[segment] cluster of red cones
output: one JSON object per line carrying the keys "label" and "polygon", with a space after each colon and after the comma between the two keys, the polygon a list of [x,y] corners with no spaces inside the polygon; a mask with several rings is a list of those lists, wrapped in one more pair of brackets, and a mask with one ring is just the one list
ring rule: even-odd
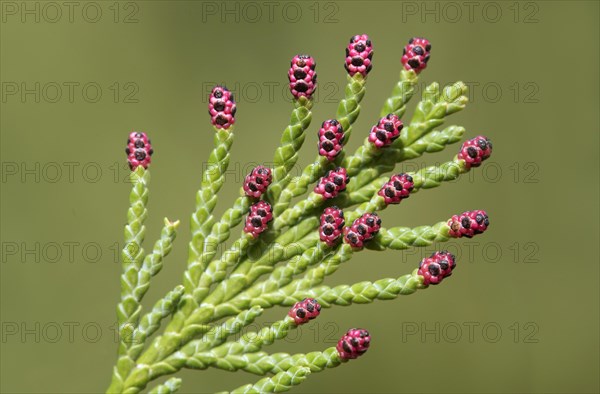
{"label": "cluster of red cones", "polygon": [[[370,345],[371,339],[369,332],[366,330],[358,328],[352,328],[347,331],[340,339],[337,344],[336,349],[341,360],[356,359],[367,351]],[[318,317],[321,311],[321,305],[313,298],[306,298],[298,302],[289,310],[288,315],[293,320],[296,325],[302,325]]]}
{"label": "cluster of red cones", "polygon": [[[359,250],[377,235],[381,228],[381,220],[377,213],[365,213],[346,227],[343,210],[333,206],[325,209],[320,217],[319,238],[329,247],[334,247],[342,241]],[[307,55],[297,55],[292,60],[288,74],[290,91],[296,100],[303,98],[311,99],[316,89],[317,78],[315,60]],[[208,108],[213,127],[227,130],[235,123],[236,105],[232,93],[224,86],[217,86],[210,92]],[[365,78],[372,68],[373,47],[368,35],[357,35],[352,37],[346,51],[345,68],[351,77],[358,74]],[[423,285],[437,285],[445,278],[451,276],[456,265],[455,256],[445,251],[438,251],[420,262],[417,272],[423,279]],[[485,231],[489,225],[489,219],[485,211],[475,210],[452,216],[447,222],[450,237],[472,237]],[[329,161],[335,160],[344,147],[344,129],[336,119],[324,121],[318,133],[318,153]],[[395,114],[389,114],[378,121],[368,134],[368,141],[377,148],[384,148],[391,145],[400,135],[404,124]],[[430,57],[431,43],[425,38],[412,38],[404,49],[401,62],[405,69],[419,73],[426,68]],[[369,332],[363,329],[349,329],[336,346],[340,359],[346,360],[357,358],[368,350],[371,340]],[[483,135],[464,142],[457,156],[457,160],[463,161],[467,169],[481,165],[492,154],[492,142]],[[147,135],[142,132],[132,132],[129,136],[126,150],[129,166],[133,170],[139,167],[148,168],[153,150]],[[378,192],[386,204],[397,204],[410,195],[414,187],[413,178],[404,172],[391,177]],[[259,200],[250,206],[243,231],[255,238],[265,231],[273,217],[272,205],[263,200]],[[349,181],[346,169],[338,167],[321,178],[313,191],[327,199],[333,199],[345,190]],[[242,188],[247,197],[255,199],[262,198],[272,181],[271,169],[264,166],[256,166],[245,178]],[[304,324],[319,316],[322,307],[314,298],[307,298],[293,305],[288,314],[296,325]]]}

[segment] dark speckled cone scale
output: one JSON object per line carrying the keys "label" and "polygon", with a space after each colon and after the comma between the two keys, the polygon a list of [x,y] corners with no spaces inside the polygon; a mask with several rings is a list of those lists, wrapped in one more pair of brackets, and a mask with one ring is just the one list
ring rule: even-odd
{"label": "dark speckled cone scale", "polygon": [[225,86],[215,86],[209,96],[208,112],[211,117],[211,123],[215,128],[228,130],[235,122],[235,116],[237,110],[233,95]]}
{"label": "dark speckled cone scale", "polygon": [[271,205],[264,201],[260,201],[250,206],[250,211],[246,219],[246,223],[243,231],[249,234],[256,238],[267,229],[269,223],[273,217]]}
{"label": "dark speckled cone scale", "polygon": [[349,75],[353,76],[356,74],[360,74],[365,78],[372,68],[373,49],[372,42],[366,34],[362,35],[356,35],[351,38],[346,50],[345,68]]}
{"label": "dark speckled cone scale", "polygon": [[492,150],[492,143],[486,136],[479,136],[464,142],[457,156],[458,160],[464,160],[467,169],[480,166],[482,162],[491,156]]}
{"label": "dark speckled cone scale", "polygon": [[316,90],[317,80],[317,75],[315,71],[316,63],[314,59],[307,55],[296,55],[292,60],[288,71],[288,75],[290,91],[296,100],[303,96],[310,99]]}
{"label": "dark speckled cone scale", "polygon": [[265,192],[272,181],[272,176],[271,171],[269,168],[262,166],[256,166],[246,177],[242,186],[245,193],[249,197],[260,198],[264,192]]}
{"label": "dark speckled cone scale", "polygon": [[370,345],[371,339],[369,332],[363,329],[355,328],[347,331],[347,332],[339,341],[336,347],[340,358],[343,360],[356,359],[367,351]]}
{"label": "dark speckled cone scale", "polygon": [[313,298],[306,298],[301,301],[296,303],[290,310],[287,315],[293,319],[294,319],[295,324],[298,325],[304,324],[315,318],[319,316],[321,309],[321,305]]}
{"label": "dark speckled cone scale", "polygon": [[321,178],[314,190],[315,193],[322,195],[326,199],[335,198],[340,192],[344,191],[349,180],[346,169],[341,167],[334,170],[329,171],[325,176]]}
{"label": "dark speckled cone scale", "polygon": [[150,140],[144,132],[139,132],[135,131],[130,133],[125,151],[126,153],[129,166],[132,171],[140,166],[147,169],[151,162],[151,157],[154,152]]}
{"label": "dark speckled cone scale", "polygon": [[455,260],[455,256],[446,251],[439,251],[434,253],[429,257],[423,259],[419,265],[418,274],[424,277],[423,285],[428,285],[430,284],[435,285],[439,284],[446,277],[451,276],[452,272],[456,265]]}
{"label": "dark speckled cone scale", "polygon": [[341,236],[345,223],[344,214],[342,210],[334,206],[326,208],[320,218],[319,236],[321,241],[331,247],[335,245]]}
{"label": "dark speckled cone scale", "polygon": [[406,70],[413,70],[418,74],[426,68],[430,58],[431,43],[427,39],[415,37],[409,40],[408,44],[404,47],[401,62]]}
{"label": "dark speckled cone scale", "polygon": [[455,215],[447,222],[450,229],[449,235],[454,238],[458,238],[462,237],[471,238],[475,235],[483,233],[489,225],[489,219],[487,213],[482,210],[476,210],[472,211],[466,211],[459,215]]}

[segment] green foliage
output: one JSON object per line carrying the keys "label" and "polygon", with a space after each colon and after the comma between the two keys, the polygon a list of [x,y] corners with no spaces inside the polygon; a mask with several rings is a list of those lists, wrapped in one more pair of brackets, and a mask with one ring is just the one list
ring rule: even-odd
{"label": "green foliage", "polygon": [[[172,249],[179,222],[166,221],[161,235],[148,255],[143,248],[147,211],[149,171],[139,166],[131,174],[132,188],[125,232],[125,247],[122,254],[121,299],[117,309],[120,334],[118,358],[108,393],[136,393],[142,391],[155,379],[175,373],[183,368],[198,369],[216,368],[270,376],[235,389],[231,393],[283,392],[303,382],[312,373],[339,366],[344,362],[335,348],[305,354],[269,353],[264,349],[296,328],[293,318],[287,317],[261,330],[236,337],[268,308],[276,306],[291,306],[307,297],[315,298],[324,308],[393,299],[428,287],[417,270],[399,277],[332,287],[321,285],[325,278],[333,274],[358,251],[345,242],[331,247],[320,241],[318,230],[322,209],[333,204],[344,209],[347,226],[364,213],[386,209],[385,201],[378,192],[398,163],[432,152],[437,152],[460,140],[466,131],[457,125],[438,129],[450,115],[463,109],[466,103],[466,86],[459,82],[442,90],[437,83],[429,84],[397,141],[387,148],[376,149],[367,140],[352,154],[343,151],[332,164],[319,155],[295,180],[290,177],[312,118],[312,100],[305,97],[295,100],[290,123],[284,130],[280,145],[274,156],[273,180],[264,198],[273,205],[274,222],[256,241],[244,231],[221,256],[216,254],[220,247],[229,240],[233,229],[240,224],[254,200],[243,195],[218,219],[213,216],[228,165],[234,137],[232,129],[215,129],[214,147],[202,176],[192,217],[188,264],[182,283],[158,301],[143,317],[141,302],[149,287],[151,278],[160,272],[164,259]],[[445,220],[432,226],[383,228],[364,248],[373,250],[400,250],[448,241],[450,228]],[[366,92],[366,79],[358,74],[348,79],[344,97],[339,104],[336,116],[344,130],[347,143],[360,112],[360,104]],[[412,193],[454,180],[469,170],[463,161],[456,157],[451,161],[410,173],[414,182]],[[402,70],[398,82],[381,110],[381,116],[393,113],[402,118],[418,83],[418,75],[412,71]],[[308,190],[327,170],[339,165],[345,167],[351,179],[345,191],[330,202]],[[151,389],[151,393],[175,393],[181,385],[181,379],[171,378]],[[293,204],[293,198],[306,196]],[[161,332],[161,323],[167,323]]]}

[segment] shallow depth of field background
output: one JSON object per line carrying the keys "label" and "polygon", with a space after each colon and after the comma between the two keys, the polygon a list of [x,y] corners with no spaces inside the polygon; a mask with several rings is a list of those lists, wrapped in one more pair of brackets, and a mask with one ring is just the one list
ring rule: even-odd
{"label": "shallow depth of field background", "polygon": [[[471,104],[446,123],[466,126],[469,139],[481,133],[493,139],[495,153],[487,163],[456,182],[420,192],[382,215],[386,226],[431,224],[467,209],[487,209],[492,223],[486,235],[446,245],[459,259],[454,276],[439,286],[394,301],[324,310],[320,318],[268,350],[306,352],[332,346],[348,327],[368,327],[374,339],[367,355],[340,368],[313,375],[294,392],[599,392],[598,191],[598,3],[593,1],[481,2],[472,3],[365,1],[305,2],[194,2],[190,1],[74,2],[2,2],[1,29],[1,190],[1,392],[102,392],[108,385],[116,352],[114,326],[120,267],[114,258],[121,241],[129,190],[124,151],[127,133],[135,129],[149,132],[154,147],[147,241],[155,241],[165,216],[183,221],[176,247],[146,297],[149,304],[180,282],[187,254],[189,218],[203,165],[211,148],[213,134],[206,111],[206,96],[213,83],[225,83],[235,91],[238,104],[236,136],[230,169],[217,214],[233,201],[243,176],[253,164],[270,161],[291,110],[286,74],[292,55],[307,52],[316,58],[319,83],[313,118],[299,164],[306,165],[316,156],[316,131],[322,120],[333,116],[345,82],[344,49],[352,34],[369,33],[376,52],[360,117],[349,145],[352,150],[362,142],[398,76],[402,47],[411,36],[422,35],[433,41],[432,57],[421,83],[465,81],[470,85]],[[433,248],[408,252],[360,253],[326,283],[339,284],[401,275],[412,270]],[[213,371],[184,371],[182,392],[209,392],[229,389],[260,379],[252,374]],[[456,144],[440,154],[428,155],[398,167],[398,172],[448,160],[459,150]],[[275,321],[288,311],[282,308],[268,311],[258,324]],[[404,120],[409,121],[414,99]]]}

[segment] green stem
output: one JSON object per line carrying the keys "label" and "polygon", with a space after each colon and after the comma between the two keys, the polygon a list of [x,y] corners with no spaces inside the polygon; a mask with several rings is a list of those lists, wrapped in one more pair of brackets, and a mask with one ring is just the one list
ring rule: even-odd
{"label": "green stem", "polygon": [[[344,199],[353,194],[357,195],[370,196],[372,189],[371,183],[382,174],[393,171],[397,163],[407,160],[411,160],[419,157],[425,153],[431,153],[443,150],[446,146],[460,141],[465,132],[464,127],[454,126],[450,126],[440,131],[433,131],[425,135],[410,145],[398,150],[391,150],[387,151],[376,161],[372,167],[363,170],[349,181],[346,192],[338,197],[338,199]],[[339,206],[348,206],[353,199],[351,197],[348,202],[339,202],[336,200],[335,204]],[[364,185],[368,185],[366,189]]]}
{"label": "green stem", "polygon": [[307,249],[300,255],[296,256],[285,265],[277,267],[268,278],[254,285],[235,297],[241,305],[249,305],[252,299],[256,298],[265,293],[269,293],[278,289],[292,282],[294,275],[298,275],[306,271],[307,268],[320,262],[327,253],[334,252],[322,242],[318,242],[317,245]]}
{"label": "green stem", "polygon": [[305,131],[310,125],[312,118],[312,114],[310,110],[312,106],[312,101],[303,96],[294,100],[295,108],[292,113],[290,123],[283,132],[280,145],[276,151],[274,157],[274,167],[272,173],[272,182],[268,189],[266,197],[271,204],[275,204],[278,200],[283,190],[288,184],[291,178],[290,172],[294,167],[298,159],[298,152],[303,144],[305,137]]}
{"label": "green stem", "polygon": [[[306,298],[307,291],[323,282],[326,277],[334,273],[341,265],[352,257],[353,251],[351,247],[344,243],[333,256],[325,258],[318,266],[311,269],[301,278],[285,286],[268,293],[264,293],[259,296],[248,300],[235,298],[229,302],[229,307],[240,308],[257,305],[266,308],[275,305],[291,305],[291,300],[305,294]],[[402,250],[415,246],[421,247],[430,245],[436,242],[443,242],[449,239],[448,233],[449,229],[445,221],[432,226],[424,226],[413,228],[398,227],[387,230],[382,228],[377,236],[366,244],[369,249],[382,250],[386,248]]]}
{"label": "green stem", "polygon": [[138,284],[139,273],[144,260],[144,252],[142,245],[145,234],[145,228],[144,223],[148,215],[146,206],[148,201],[148,185],[151,174],[141,166],[139,166],[129,174],[132,187],[129,198],[130,206],[127,213],[127,222],[124,232],[124,240],[125,244],[122,253],[121,300],[117,307],[117,315],[119,327],[119,344],[118,351],[119,357],[116,365],[113,369],[113,375],[109,388],[109,392],[121,392],[125,379],[135,362],[127,355],[128,350],[132,344],[131,337],[137,325],[141,311],[140,300],[136,291]]}
{"label": "green stem", "polygon": [[186,292],[193,295],[194,302],[189,303],[191,307],[194,303],[199,304],[205,295],[206,289],[200,285],[201,282],[206,283],[205,272],[209,263],[217,253],[219,246],[229,239],[232,229],[241,223],[253,200],[246,196],[241,196],[235,202],[233,206],[226,211],[218,222],[214,224],[211,231],[204,242],[204,248],[202,252],[195,261],[191,262],[187,270],[184,274],[184,283],[186,287]]}
{"label": "green stem", "polygon": [[254,322],[264,311],[262,307],[252,307],[227,320],[223,323],[208,332],[200,339],[192,341],[186,345],[182,350],[183,353],[192,355],[203,352],[216,347],[224,343],[230,336],[238,334],[245,328]]}
{"label": "green stem", "polygon": [[[337,270],[341,264],[351,258],[353,251],[347,244],[343,244],[334,255],[324,259],[320,265],[308,271],[302,278],[272,292],[266,293],[249,300],[244,297],[239,299],[235,298],[229,302],[223,302],[226,296],[231,297],[250,284],[246,276],[252,267],[252,263],[248,261],[239,265],[237,270],[228,278],[219,284],[212,294],[208,296],[204,305],[194,310],[188,319],[179,327],[186,327],[191,330],[198,324],[207,322],[234,313],[238,313],[241,309],[256,305],[267,307],[275,305],[287,304],[291,294],[301,294],[305,291],[323,282],[324,278]],[[445,221],[432,226],[422,226],[413,229],[398,227],[387,230],[382,228],[378,235],[365,246],[371,249],[381,250],[385,248],[398,249],[406,249],[412,246],[428,246],[435,242],[448,241],[448,227]],[[177,344],[187,343],[192,336],[188,334],[173,332],[156,345],[165,356],[171,354],[178,346]],[[433,171],[425,169],[420,175],[415,175],[416,181],[416,189],[426,184],[433,188],[435,183],[427,182],[428,176],[437,177],[441,174],[452,173],[443,171]],[[348,217],[355,217],[361,212],[374,208],[381,207],[381,196],[375,196],[372,200],[364,204]],[[148,354],[144,361],[149,363],[162,359],[158,352],[154,351]],[[283,234],[289,237],[280,239],[281,244],[288,244],[294,233],[289,231]],[[319,223],[314,220],[305,222],[305,232]],[[265,258],[267,263],[278,260],[273,258]],[[300,226],[296,226],[293,230],[300,231]],[[447,168],[460,168],[455,165]]]}
{"label": "green stem", "polygon": [[[295,243],[313,231],[319,223],[319,218],[308,218],[295,227],[290,229],[281,235],[272,243],[275,247],[265,251],[258,260],[247,259],[238,264],[237,266],[225,280],[218,284],[211,294],[206,298],[205,303],[212,305],[217,305],[225,299],[229,299],[251,284],[252,278],[256,278],[258,267],[272,267],[283,258],[290,258],[292,253],[295,253],[309,246],[297,245],[301,247],[296,247]],[[202,321],[203,317],[206,312],[200,307],[194,311],[188,320],[189,323],[194,323]],[[249,274],[254,269],[253,274]]]}
{"label": "green stem", "polygon": [[[224,295],[231,296],[236,294],[246,286],[246,282],[243,278],[253,266],[252,261],[246,261],[238,266],[227,279],[219,283],[215,289],[199,307],[192,308],[185,304],[193,300],[184,294],[179,309],[165,330],[165,334],[156,338],[150,346],[139,358],[138,365],[131,373],[125,382],[126,388],[135,392],[143,389],[147,383],[151,372],[149,365],[152,365],[167,357],[199,335],[205,334],[211,328],[203,326],[201,322],[208,322],[215,319],[215,299],[221,299]],[[288,245],[295,240],[301,238],[314,228],[313,223],[317,218],[308,220],[283,234],[276,242],[281,245]],[[182,312],[190,310],[191,314],[186,319],[186,313]],[[241,312],[237,310],[233,314]]]}
{"label": "green stem", "polygon": [[276,322],[270,326],[264,328],[257,332],[252,332],[245,334],[239,341],[227,342],[208,351],[194,354],[187,358],[185,366],[189,368],[204,369],[204,366],[214,366],[221,369],[227,369],[227,357],[236,356],[259,351],[265,346],[271,345],[277,340],[286,338],[291,328],[296,330],[297,326],[292,318],[286,316],[286,318]]}
{"label": "green stem", "polygon": [[[393,90],[391,97],[387,99],[380,113],[380,117],[384,117],[390,114],[394,114],[401,118],[406,110],[406,105],[413,96],[418,79],[417,74],[413,71],[402,70],[400,74],[400,78]],[[372,162],[384,153],[386,149],[378,149],[369,142],[368,138],[365,138],[364,143],[355,152],[352,156],[348,157],[342,162],[341,166],[347,169],[349,177],[353,177],[358,174]]]}
{"label": "green stem", "polygon": [[[354,175],[350,179],[345,192],[338,196],[334,203],[340,207],[339,200],[344,201],[345,195],[355,192],[361,192],[362,187],[371,182],[382,174],[394,169],[397,163],[407,159],[412,159],[420,156],[426,152],[435,152],[442,149],[447,145],[459,141],[464,132],[464,127],[451,126],[441,131],[432,132],[433,128],[443,122],[443,115],[441,119],[436,119],[413,126],[420,131],[412,134],[420,134],[416,140],[405,145],[394,145],[384,150],[379,154],[375,154],[372,149],[363,144],[354,155],[347,159],[346,163],[352,166],[350,170]],[[307,215],[309,211],[320,207],[324,201],[319,195],[312,196],[316,193],[311,193],[306,200],[301,201],[296,205],[283,211],[275,221],[273,228],[277,230],[295,225],[300,218]],[[445,102],[438,103],[438,107],[432,109],[438,117],[441,113],[438,108],[444,108],[444,114],[450,114],[464,108],[464,103],[459,106],[456,102],[462,102],[463,95],[451,103]],[[361,167],[366,162],[373,163],[369,169]]]}
{"label": "green stem", "polygon": [[282,192],[279,199],[274,207],[274,212],[275,216],[279,216],[283,212],[288,209],[293,198],[304,194],[308,189],[309,185],[317,181],[321,177],[323,176],[328,167],[330,167],[329,162],[325,157],[320,156],[311,164],[304,168],[301,176],[292,180]]}
{"label": "green stem", "polygon": [[152,253],[148,254],[144,259],[138,274],[137,284],[133,292],[136,299],[140,304],[143,297],[149,289],[151,278],[158,274],[162,270],[164,258],[171,252],[180,222],[178,221],[172,222],[166,218],[164,220],[164,226],[161,232],[161,237],[154,245]]}
{"label": "green stem", "polygon": [[177,352],[161,361],[150,366],[149,371],[149,379],[152,380],[164,375],[171,374],[184,367],[199,369],[205,369],[212,366],[222,369],[227,369],[231,370],[231,360],[235,359],[243,354],[260,351],[263,347],[271,344],[275,341],[286,337],[290,329],[295,329],[297,326],[292,318],[286,316],[283,320],[278,321],[268,327],[265,327],[257,332],[251,332],[246,334],[236,341],[225,342],[217,346],[205,350],[198,346],[198,341],[195,341],[183,347]]}
{"label": "green stem", "polygon": [[272,377],[263,378],[256,383],[242,386],[232,391],[231,394],[248,394],[271,393],[276,393],[289,391],[292,387],[300,384],[305,381],[309,374],[311,373],[309,368],[296,366],[284,371],[279,372]]}
{"label": "green stem", "polygon": [[398,116],[398,118],[402,118],[406,110],[406,105],[414,94],[416,86],[418,82],[418,76],[414,71],[403,69],[400,73],[399,81],[394,87],[391,95],[385,102],[380,112],[380,117],[386,116],[389,114],[394,114]]}
{"label": "green stem", "polygon": [[393,148],[400,149],[411,144],[415,141],[443,123],[444,118],[465,108],[468,99],[465,95],[467,92],[467,86],[460,81],[446,87],[441,93],[439,83],[432,83],[424,90],[421,102],[417,105],[409,126],[402,132],[400,136],[392,145]]}
{"label": "green stem", "polygon": [[312,192],[311,192],[306,199],[301,201],[293,207],[287,209],[278,217],[274,221],[273,226],[273,230],[278,231],[285,227],[291,227],[306,213],[322,205],[325,200],[322,195]]}
{"label": "green stem", "polygon": [[[198,306],[206,295],[209,289],[205,286],[209,281],[206,271],[210,261],[216,254],[218,250],[218,246],[224,243],[230,236],[230,230],[239,224],[247,212],[252,200],[245,196],[240,196],[235,202],[233,207],[228,209],[222,216],[219,222],[214,224],[211,231],[204,242],[204,249],[197,259],[190,263],[187,270],[184,273],[184,279],[183,281],[186,291],[184,295],[182,304],[165,331],[173,332],[182,330],[185,321],[189,316]],[[242,248],[245,250],[246,244],[241,239],[236,243],[237,251],[240,252],[237,256],[238,260],[243,255]],[[211,273],[212,274],[215,267],[213,266]],[[227,254],[231,258],[231,254]]]}
{"label": "green stem", "polygon": [[382,228],[376,236],[366,245],[369,249],[378,250],[390,249],[399,250],[404,250],[414,246],[421,247],[429,246],[436,242],[446,242],[450,238],[449,233],[450,229],[446,221],[442,221],[432,226],[422,226],[413,228],[403,227],[396,227],[388,229]]}
{"label": "green stem", "polygon": [[128,351],[128,355],[132,360],[136,360],[142,352],[146,339],[158,330],[162,321],[176,310],[178,303],[184,291],[184,287],[180,285],[168,293],[165,298],[159,300],[149,312],[141,318],[139,326],[132,334],[132,345]]}
{"label": "green stem", "polygon": [[118,321],[120,328],[125,324],[132,324],[134,327],[140,314],[141,307],[138,298],[135,293],[138,282],[138,277],[144,258],[144,252],[142,245],[145,235],[146,230],[144,224],[147,217],[148,186],[150,175],[143,167],[140,166],[130,173],[130,178],[132,185],[132,190],[130,194],[130,206],[128,210],[127,217],[128,221],[125,227],[125,245],[122,251],[122,268],[123,272],[121,278],[121,301],[117,309]]}
{"label": "green stem", "polygon": [[269,354],[262,352],[250,353],[245,355],[244,359],[248,362],[241,368],[245,371],[258,375],[265,375],[271,373],[277,373],[288,370],[296,366],[303,366],[309,368],[311,372],[319,372],[327,368],[334,368],[346,361],[341,360],[335,347],[331,347],[321,352],[318,351],[305,354],[299,354],[291,355],[287,353],[281,353]]}
{"label": "green stem", "polygon": [[342,285],[331,288],[327,286],[321,286],[296,293],[287,295],[279,305],[287,306],[307,297],[314,297],[325,309],[334,305],[341,306],[348,306],[354,303],[361,304],[370,303],[376,300],[389,300],[397,298],[400,295],[408,295],[412,294],[418,290],[428,287],[423,284],[423,277],[417,274],[417,268],[410,274],[404,275],[398,278],[386,278],[372,282],[366,281],[360,282],[350,285]]}
{"label": "green stem", "polygon": [[[212,363],[211,366],[229,371],[236,371],[241,370],[258,375],[276,374],[296,368],[300,366],[308,368],[312,372],[320,372],[328,368],[334,368],[344,363],[335,347],[330,347],[323,351],[317,351],[304,354],[297,354],[293,355],[286,353],[280,353],[270,354],[263,352],[246,353],[238,357],[228,356],[224,356],[225,362],[219,365]],[[205,369],[209,367],[209,364],[192,362],[185,366],[192,369]]]}
{"label": "green stem", "polygon": [[181,385],[182,381],[180,378],[170,378],[162,384],[157,386],[148,392],[151,394],[172,394],[178,391]]}
{"label": "green stem", "polygon": [[[235,297],[236,303],[232,303],[237,308],[245,308],[251,300],[291,282],[291,276],[300,273],[301,267],[305,269],[307,265],[312,265],[320,262],[325,252],[316,234],[312,233],[313,235],[305,238],[307,242],[301,243],[307,247],[302,254],[293,258],[287,265],[277,268],[266,281],[260,282],[253,287]],[[459,161],[455,159],[438,166],[430,166],[413,173],[408,173],[413,177],[414,187],[412,193],[416,193],[422,188],[428,189],[440,186],[444,182],[455,180],[463,173],[468,171],[463,161]],[[376,194],[383,184],[387,182],[390,178],[382,177],[369,184],[370,192],[367,197],[363,194],[350,195],[350,200],[346,201],[348,205],[362,204],[352,211],[345,212],[346,222],[350,223],[364,213],[380,211],[387,207],[383,198]],[[257,274],[261,275],[270,272],[275,264],[280,260],[290,258],[289,254],[282,256],[276,256],[270,259],[263,258],[254,263],[253,268]],[[325,267],[320,267],[317,271],[310,274],[320,276],[324,272],[329,271],[333,272],[336,268],[330,263]],[[244,288],[249,283],[255,283],[258,277],[250,272],[243,278]],[[315,229],[318,225],[318,221],[312,220]],[[412,232],[408,231],[403,235],[408,238]],[[215,300],[215,304],[222,302],[222,298]],[[425,231],[427,227],[422,227],[420,231]],[[225,308],[229,308],[232,304],[228,304]],[[373,244],[367,247],[374,248]]]}
{"label": "green stem", "polygon": [[[227,370],[242,370],[263,375],[269,373],[276,375],[242,387],[235,392],[283,392],[304,380],[309,373],[342,363],[335,349],[291,356],[287,354],[267,355],[262,348],[287,335],[297,325],[288,317],[259,331],[244,335],[241,339],[227,342],[228,338],[250,324],[267,306],[292,304],[306,297],[315,297],[325,307],[394,298],[426,287],[417,271],[399,278],[330,287],[320,285],[357,251],[344,242],[332,249],[321,243],[318,235],[319,211],[325,205],[322,196],[312,193],[304,200],[290,208],[293,198],[301,195],[331,166],[344,165],[351,178],[346,191],[328,204],[334,203],[342,208],[359,205],[346,213],[347,226],[363,213],[386,209],[385,200],[376,193],[388,178],[381,175],[394,169],[399,162],[442,149],[462,136],[464,129],[452,126],[440,131],[433,131],[451,114],[464,109],[466,86],[460,82],[441,91],[436,83],[426,88],[409,124],[390,148],[377,150],[367,141],[350,157],[343,151],[332,164],[320,156],[291,184],[291,171],[296,164],[311,118],[312,101],[303,97],[295,101],[290,124],[284,131],[281,143],[274,156],[273,181],[264,198],[273,204],[275,220],[270,229],[261,236],[256,243],[245,233],[219,258],[215,259],[218,247],[229,239],[232,227],[239,225],[253,200],[242,195],[217,223],[213,215],[217,200],[216,195],[223,185],[233,139],[231,131],[217,130],[213,149],[196,198],[196,208],[191,221],[192,239],[189,245],[188,267],[184,276],[184,285],[176,288],[155,304],[152,310],[140,319],[142,297],[147,292],[150,279],[160,271],[163,259],[171,250],[177,224],[168,221],[152,253],[145,258],[141,247],[145,230],[148,173],[140,166],[130,175],[133,182],[123,258],[122,291],[118,311],[121,339],[117,364],[109,392],[137,393],[155,378],[175,372],[184,367],[202,369],[210,366]],[[445,221],[432,226],[383,228],[364,247],[375,250],[403,250],[413,246],[425,246],[449,240],[449,227]],[[344,97],[338,106],[337,118],[344,130],[346,144],[360,111],[360,103],[365,93],[365,80],[358,74],[349,78]],[[415,192],[451,181],[467,171],[465,163],[455,158],[450,162],[422,169],[412,174]],[[401,117],[406,112],[406,104],[414,93],[418,78],[414,72],[403,70],[390,98],[383,105],[381,116],[393,113]],[[153,389],[152,393],[171,393],[179,388],[181,380],[171,379]],[[157,337],[143,352],[145,341],[158,330],[162,321],[172,314],[173,318],[162,335]],[[215,329],[207,324],[235,314]],[[260,245],[277,245],[273,250],[261,250]],[[257,249],[260,253],[255,260],[251,253]],[[260,282],[258,278],[268,274],[268,278]]]}
{"label": "green stem", "polygon": [[[339,103],[336,115],[336,118],[340,123],[344,131],[344,140],[343,144],[346,145],[350,139],[353,130],[351,126],[353,125],[360,113],[360,104],[366,92],[365,86],[366,80],[362,75],[357,73],[353,76],[347,76],[347,84],[345,88],[345,98]],[[342,150],[334,162],[337,167],[344,161],[345,155],[345,150]]]}
{"label": "green stem", "polygon": [[[365,81],[359,73],[352,77],[348,77],[347,85],[345,89],[345,96],[338,105],[337,119],[344,131],[344,145],[348,140],[352,130],[352,126],[359,116],[360,110],[360,105],[365,93]],[[288,208],[293,198],[304,194],[308,190],[308,186],[319,179],[331,165],[329,161],[323,156],[318,156],[313,163],[305,167],[300,177],[289,183],[283,191],[274,208],[274,212],[276,216]]]}
{"label": "green stem", "polygon": [[333,274],[339,267],[342,264],[352,258],[354,251],[348,244],[344,243],[337,249],[336,253],[326,258],[317,266],[308,270],[304,276],[297,280],[283,287],[272,293],[265,294],[250,303],[259,306],[258,300],[265,300],[269,303],[272,303],[272,295],[276,298],[309,289],[323,282],[326,276]]}
{"label": "green stem", "polygon": [[204,248],[204,242],[211,230],[214,220],[212,213],[216,206],[217,202],[217,194],[223,185],[225,180],[225,173],[228,167],[230,159],[230,150],[233,143],[234,136],[232,127],[228,130],[215,128],[214,144],[214,148],[209,157],[206,168],[203,174],[200,188],[196,195],[196,208],[191,217],[191,227],[192,239],[189,244],[189,252],[188,265],[198,261],[202,264],[200,256]]}
{"label": "green stem", "polygon": [[224,343],[231,336],[239,333],[243,329],[252,323],[256,318],[262,314],[263,309],[259,307],[253,307],[248,310],[240,312],[239,314],[223,323],[219,327],[209,330],[202,338],[190,342],[181,348],[178,352],[155,364],[147,367],[144,373],[139,375],[140,380],[131,382],[132,387],[142,390],[149,381],[161,376],[174,373],[186,366],[186,363],[191,362],[192,358],[195,354],[202,354],[206,355],[210,349],[217,348]]}
{"label": "green stem", "polygon": [[224,252],[221,258],[211,262],[201,276],[198,286],[194,292],[194,297],[197,301],[202,300],[207,296],[212,285],[225,279],[228,269],[235,266],[240,260],[241,256],[245,255],[247,250],[253,239],[252,236],[246,233],[242,233],[241,237],[237,240],[229,250]]}

